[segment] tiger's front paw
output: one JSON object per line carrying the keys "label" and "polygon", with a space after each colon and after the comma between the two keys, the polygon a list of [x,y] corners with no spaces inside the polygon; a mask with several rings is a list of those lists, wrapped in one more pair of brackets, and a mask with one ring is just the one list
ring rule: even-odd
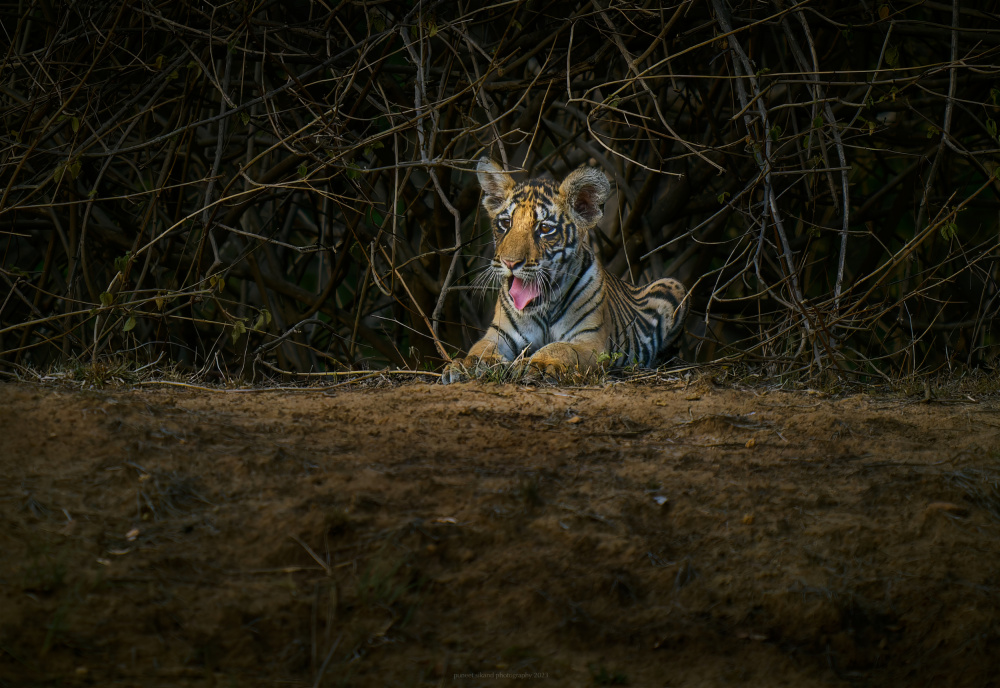
{"label": "tiger's front paw", "polygon": [[439,379],[441,384],[445,385],[459,382],[469,377],[465,367],[457,360],[447,365]]}
{"label": "tiger's front paw", "polygon": [[565,377],[568,372],[568,367],[565,362],[560,359],[541,352],[538,352],[529,359],[526,372],[527,376],[539,376],[545,379],[558,381]]}

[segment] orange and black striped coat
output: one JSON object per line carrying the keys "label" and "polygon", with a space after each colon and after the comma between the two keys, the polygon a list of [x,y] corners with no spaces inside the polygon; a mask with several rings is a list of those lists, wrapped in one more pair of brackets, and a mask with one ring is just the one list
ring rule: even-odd
{"label": "orange and black striped coat", "polygon": [[493,319],[483,338],[474,344],[465,358],[456,360],[445,372],[442,382],[450,383],[483,365],[520,360],[544,373],[557,376],[571,370],[587,370],[602,364],[653,367],[680,333],[687,310],[686,288],[675,279],[661,279],[639,288],[629,285],[603,270],[591,246],[590,231],[603,216],[603,205],[612,188],[603,172],[594,168],[581,168],[569,174],[560,185],[542,178],[517,183],[493,161],[482,157],[477,168],[483,192],[483,204],[491,219],[496,249],[490,272],[500,289]]}

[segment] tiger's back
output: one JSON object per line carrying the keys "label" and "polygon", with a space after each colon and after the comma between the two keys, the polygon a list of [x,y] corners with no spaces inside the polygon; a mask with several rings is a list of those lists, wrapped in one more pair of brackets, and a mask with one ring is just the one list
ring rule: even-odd
{"label": "tiger's back", "polygon": [[573,369],[585,370],[601,365],[656,366],[680,333],[687,310],[686,289],[675,279],[662,279],[637,288],[604,271],[592,247],[590,233],[603,214],[603,204],[612,190],[603,172],[593,168],[581,168],[569,174],[559,186],[548,180],[529,180],[518,184],[494,162],[484,157],[477,170],[483,191],[483,204],[491,218],[496,249],[491,267],[499,292],[493,319],[483,338],[472,346],[468,356],[449,367],[441,380],[446,383],[460,379],[464,371],[499,362],[527,359],[528,365],[555,377]]}
{"label": "tiger's back", "polygon": [[668,350],[681,333],[688,309],[687,290],[677,279],[664,278],[640,287],[627,284],[609,273],[603,272],[606,294],[606,320],[610,327],[609,340],[612,344],[609,351],[623,353],[620,364],[651,367],[662,363]]}

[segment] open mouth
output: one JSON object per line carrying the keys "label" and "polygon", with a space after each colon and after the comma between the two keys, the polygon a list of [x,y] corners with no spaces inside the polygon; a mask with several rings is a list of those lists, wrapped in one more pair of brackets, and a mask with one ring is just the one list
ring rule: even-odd
{"label": "open mouth", "polygon": [[513,302],[516,309],[520,311],[538,298],[541,293],[539,282],[527,282],[518,277],[511,277],[509,280],[508,292]]}

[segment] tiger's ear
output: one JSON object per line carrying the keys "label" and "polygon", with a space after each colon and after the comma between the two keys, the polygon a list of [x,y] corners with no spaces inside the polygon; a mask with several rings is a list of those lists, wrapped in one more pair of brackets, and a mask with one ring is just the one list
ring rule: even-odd
{"label": "tiger's ear", "polygon": [[560,186],[559,190],[565,201],[572,218],[577,225],[582,228],[588,228],[597,224],[603,216],[603,206],[611,191],[611,186],[605,174],[600,169],[589,167],[583,167],[574,171],[567,176]]}
{"label": "tiger's ear", "polygon": [[487,157],[483,157],[478,161],[477,174],[483,193],[482,204],[491,217],[496,215],[504,206],[510,192],[515,185],[513,178],[503,170],[501,166]]}

